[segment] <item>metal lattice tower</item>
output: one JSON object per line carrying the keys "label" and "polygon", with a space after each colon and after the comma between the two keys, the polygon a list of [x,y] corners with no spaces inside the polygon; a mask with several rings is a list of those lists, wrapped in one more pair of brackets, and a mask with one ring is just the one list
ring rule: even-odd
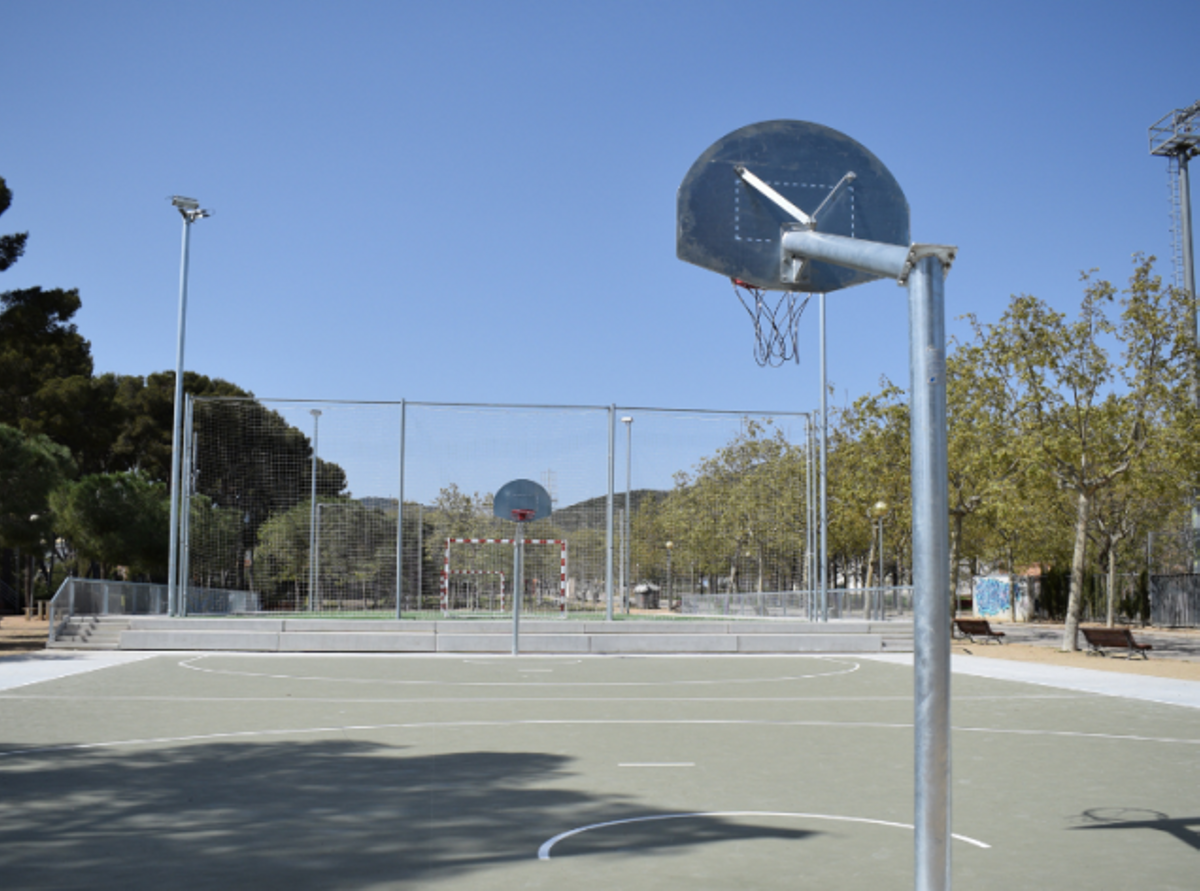
{"label": "metal lattice tower", "polygon": [[[1150,153],[1168,158],[1168,181],[1171,211],[1172,256],[1175,286],[1196,296],[1188,164],[1191,158],[1200,154],[1200,99],[1186,108],[1172,111],[1149,128]],[[1193,572],[1200,573],[1200,492],[1193,488],[1190,532],[1193,552]],[[1196,342],[1200,345],[1200,315],[1193,309],[1191,329]],[[1200,367],[1194,371],[1192,396],[1200,406]]]}
{"label": "metal lattice tower", "polygon": [[1189,159],[1200,154],[1200,99],[1186,108],[1173,110],[1149,128],[1150,153],[1168,158],[1168,183],[1171,219],[1173,282],[1175,286],[1194,294],[1195,288],[1188,168]]}

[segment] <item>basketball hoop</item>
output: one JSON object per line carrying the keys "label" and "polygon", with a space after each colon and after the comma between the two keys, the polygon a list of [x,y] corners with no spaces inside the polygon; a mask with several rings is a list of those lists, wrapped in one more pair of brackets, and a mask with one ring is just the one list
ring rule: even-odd
{"label": "basketball hoop", "polygon": [[758,365],[777,367],[788,361],[799,362],[798,347],[798,324],[811,294],[792,291],[781,291],[778,298],[767,298],[765,290],[733,277],[731,280],[735,293],[753,321],[756,339],[754,357]]}
{"label": "basketball hoop", "polygon": [[522,509],[518,508],[511,511],[512,518],[515,522],[522,523],[530,520],[534,518],[536,511],[532,509]]}

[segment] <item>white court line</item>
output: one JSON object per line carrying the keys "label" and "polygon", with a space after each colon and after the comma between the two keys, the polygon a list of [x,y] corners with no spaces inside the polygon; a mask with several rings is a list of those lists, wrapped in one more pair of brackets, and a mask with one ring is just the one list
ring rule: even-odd
{"label": "white court line", "polygon": [[[509,681],[455,681],[403,679],[340,678],[324,676],[306,676],[210,668],[195,664],[201,660],[220,656],[199,655],[180,661],[178,666],[198,672],[239,677],[255,677],[280,680],[358,684],[411,685],[457,687],[495,687],[514,686],[529,688],[529,684],[519,684]],[[850,666],[839,670],[789,676],[769,677],[700,679],[665,681],[593,682],[586,681],[568,682],[545,682],[540,686],[553,687],[661,687],[729,684],[755,684],[783,682],[845,675],[858,671],[861,667],[860,663],[831,657],[809,657],[822,662]]]}
{"label": "white court line", "polygon": [[[872,729],[913,731],[912,723],[815,721],[809,720],[693,719],[525,719],[521,720],[428,721],[422,722],[345,725],[302,728],[237,731],[169,737],[144,738],[88,743],[75,743],[0,751],[0,758],[55,752],[192,742],[200,742],[268,736],[323,734],[405,729],[418,730],[568,726],[704,726],[837,729],[853,730]],[[1126,742],[1145,742],[1200,746],[1200,739],[1192,739],[1067,731],[974,727],[952,727],[953,731],[1002,735],[1035,736]]]}
{"label": "white court line", "polygon": [[[542,844],[538,850],[537,859],[543,861],[551,860],[550,852],[558,842],[587,831],[628,824],[681,819],[722,817],[756,817],[824,820],[865,824],[913,830],[914,826],[910,824],[867,818],[820,814],[783,812],[743,811],[720,811],[656,815],[629,818],[598,823],[572,829],[555,836]],[[984,849],[990,849],[991,845],[976,839],[958,834],[952,834],[952,838]]]}
{"label": "white court line", "polygon": [[636,762],[634,763],[618,763],[618,768],[690,768],[695,767],[695,762],[663,762],[659,763],[647,762]]}

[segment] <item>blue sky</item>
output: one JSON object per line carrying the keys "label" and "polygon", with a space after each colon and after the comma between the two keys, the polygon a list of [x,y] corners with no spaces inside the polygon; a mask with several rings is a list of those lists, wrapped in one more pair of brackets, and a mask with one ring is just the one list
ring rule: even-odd
{"label": "blue sky", "polygon": [[[80,331],[92,341],[97,371],[143,374],[174,367],[181,222],[165,199],[175,193],[196,197],[217,213],[193,229],[187,366],[267,396],[807,410],[818,402],[816,303],[801,322],[802,364],[766,370],[753,363],[751,325],[725,280],[674,258],[675,190],[692,162],[716,139],[748,123],[782,117],[819,122],[857,138],[888,166],[908,195],[914,240],[957,244],[961,252],[947,283],[947,312],[996,319],[1011,293],[1035,293],[1063,310],[1077,304],[1083,268],[1123,282],[1136,250],[1168,258],[1166,163],[1147,154],[1147,125],[1200,97],[1194,52],[1200,9],[1196,2],[819,3],[803,2],[473,3],[59,2],[5,3],[0,170],[16,197],[0,231],[31,231],[26,257],[0,279],[0,288],[73,287],[81,291]],[[839,404],[871,390],[883,374],[907,384],[906,304],[903,288],[880,281],[829,297],[830,378]]]}

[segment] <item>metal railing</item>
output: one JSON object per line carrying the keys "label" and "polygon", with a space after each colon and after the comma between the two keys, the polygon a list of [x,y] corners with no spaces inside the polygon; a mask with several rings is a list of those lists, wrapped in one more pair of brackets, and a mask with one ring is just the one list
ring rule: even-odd
{"label": "metal railing", "polygon": [[[818,590],[754,592],[729,592],[713,594],[684,593],[679,596],[681,615],[700,616],[777,618],[815,620],[820,614],[820,594]],[[829,618],[880,620],[912,617],[912,586],[828,589]]]}
{"label": "metal railing", "polygon": [[[54,642],[73,616],[137,615],[166,615],[168,611],[168,589],[166,584],[141,583],[74,578],[70,577],[63,581],[48,605],[49,639]],[[258,593],[193,586],[186,591],[186,615],[232,615],[258,612],[260,608]]]}

